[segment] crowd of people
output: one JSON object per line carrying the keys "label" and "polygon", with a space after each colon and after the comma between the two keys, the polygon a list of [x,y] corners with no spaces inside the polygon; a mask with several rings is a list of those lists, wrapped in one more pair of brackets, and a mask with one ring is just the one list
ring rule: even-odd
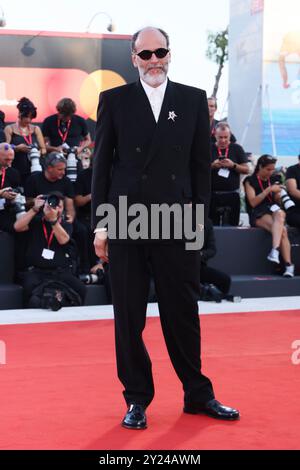
{"label": "crowd of people", "polygon": [[277,159],[270,155],[262,155],[257,161],[253,172],[251,172],[251,162],[244,150],[237,142],[227,122],[218,122],[214,118],[217,107],[215,98],[209,98],[208,101],[211,130],[212,150],[212,179],[210,213],[210,217],[214,225],[223,225],[238,226],[240,219],[241,193],[244,193],[247,212],[249,216],[249,222],[252,227],[260,227],[272,234],[272,248],[266,259],[277,265],[282,265],[282,272],[284,277],[294,277],[294,267],[291,257],[291,248],[286,224],[292,227],[300,228],[300,155],[298,164],[289,167],[283,180],[282,176],[276,169]]}
{"label": "crowd of people", "polygon": [[[37,116],[37,108],[28,98],[24,97],[18,101],[16,122],[5,126],[5,114],[0,110],[0,213],[0,230],[14,233],[17,240],[17,255],[16,264],[20,282],[24,285],[25,304],[33,306],[37,299],[32,293],[42,281],[59,281],[69,285],[70,289],[79,294],[79,303],[84,303],[85,285],[77,278],[94,273],[104,272],[101,260],[97,258],[93,245],[94,236],[91,227],[91,197],[93,144],[85,119],[77,115],[75,102],[69,98],[63,98],[56,104],[57,113],[46,118],[40,127],[32,122]],[[251,226],[262,228],[272,233],[272,248],[268,256],[270,262],[283,265],[283,275],[290,278],[295,274],[286,224],[300,228],[300,163],[289,168],[286,175],[286,188],[276,173],[276,158],[265,154],[259,158],[255,169],[251,176],[248,157],[232,132],[228,123],[216,120],[217,102],[214,97],[209,97],[208,104],[211,132],[211,151],[212,155],[211,170],[212,178],[209,216],[212,222],[205,232],[205,244],[202,251],[202,282],[215,284],[225,296],[230,290],[230,277],[220,271],[213,270],[207,266],[207,261],[215,252],[213,225],[224,225],[239,226],[242,189],[245,195],[246,206]],[[76,164],[68,175],[68,159],[71,151],[75,155]],[[51,203],[51,197],[56,199],[56,206]]]}
{"label": "crowd of people", "polygon": [[[63,293],[68,293],[73,305],[83,304],[85,296],[85,284],[79,278],[83,279],[87,282],[100,280],[100,275],[89,276],[104,270],[101,261],[96,257],[92,242],[93,238],[90,226],[91,174],[93,146],[85,118],[77,115],[75,102],[69,98],[63,98],[57,104],[57,113],[46,118],[40,127],[32,123],[37,116],[37,108],[28,98],[24,97],[19,100],[17,107],[18,116],[15,123],[5,125],[5,116],[1,111],[0,160],[0,230],[13,233],[16,239],[16,269],[18,273],[18,281],[24,286],[24,300],[26,306],[41,306],[38,300],[46,297],[38,294],[38,290],[48,288],[49,306],[55,309],[60,306],[56,299]],[[71,154],[73,166],[67,164]],[[51,290],[55,293],[59,295],[50,295]],[[74,169],[74,158],[76,162]]]}

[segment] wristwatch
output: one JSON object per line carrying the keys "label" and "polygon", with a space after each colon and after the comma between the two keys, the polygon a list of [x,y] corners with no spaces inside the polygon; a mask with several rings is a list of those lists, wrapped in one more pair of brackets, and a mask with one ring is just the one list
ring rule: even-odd
{"label": "wristwatch", "polygon": [[233,167],[234,171],[235,170],[237,166],[236,162]]}

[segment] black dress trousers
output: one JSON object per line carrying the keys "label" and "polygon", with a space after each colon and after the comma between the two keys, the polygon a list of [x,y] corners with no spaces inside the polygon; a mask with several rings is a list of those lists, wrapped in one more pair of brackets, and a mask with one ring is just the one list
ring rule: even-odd
{"label": "black dress trousers", "polygon": [[153,275],[159,308],[161,325],[169,354],[174,368],[183,385],[184,393],[184,399],[186,403],[205,403],[214,397],[213,387],[209,379],[201,373],[200,342],[200,329],[197,300],[199,299],[200,279],[200,255],[198,251],[186,251],[184,243],[172,243],[166,244],[155,243],[141,244],[127,244],[109,243],[110,274],[115,320],[116,350],[118,375],[125,388],[124,395],[127,404],[134,402],[146,406],[152,401],[154,394],[154,387],[151,368],[151,361],[142,338],[142,333],[145,327],[147,302],[150,282],[150,277]]}

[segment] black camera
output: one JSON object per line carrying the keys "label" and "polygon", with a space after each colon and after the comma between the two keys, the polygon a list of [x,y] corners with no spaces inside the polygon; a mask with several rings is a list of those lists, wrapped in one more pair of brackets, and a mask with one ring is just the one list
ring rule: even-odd
{"label": "black camera", "polygon": [[16,193],[16,197],[12,200],[6,200],[4,207],[6,209],[12,213],[15,214],[17,219],[24,214],[25,214],[26,210],[25,204],[26,202],[25,196],[23,195],[24,191],[23,187],[18,187],[14,188],[11,188],[7,191],[14,193]]}
{"label": "black camera", "polygon": [[84,283],[88,285],[91,284],[100,284],[100,285],[104,284],[104,272],[102,269],[98,269],[95,274],[90,274],[92,273],[79,275],[79,279]]}
{"label": "black camera", "polygon": [[43,195],[42,197],[45,201],[50,207],[54,208],[58,207],[60,202],[60,198],[55,194],[52,194],[48,195]]}

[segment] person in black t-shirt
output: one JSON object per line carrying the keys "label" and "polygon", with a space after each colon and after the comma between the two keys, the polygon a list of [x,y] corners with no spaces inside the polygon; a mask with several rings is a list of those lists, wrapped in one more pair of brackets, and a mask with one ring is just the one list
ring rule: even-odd
{"label": "person in black t-shirt", "polygon": [[59,152],[63,152],[63,145],[66,144],[70,147],[77,147],[77,154],[81,153],[82,150],[90,145],[91,140],[85,119],[75,114],[76,110],[76,104],[71,98],[63,98],[58,102],[56,108],[58,113],[50,116],[45,119],[42,125],[42,131],[45,139],[48,153],[54,151]]}
{"label": "person in black t-shirt", "polygon": [[300,154],[299,157],[299,163],[295,165],[288,167],[286,174],[286,184],[287,190],[295,205],[293,209],[287,211],[287,217],[286,219],[289,226],[294,227],[300,228]]}
{"label": "person in black t-shirt", "polygon": [[240,212],[240,174],[249,174],[249,169],[247,163],[247,157],[243,149],[240,145],[234,143],[230,143],[230,138],[231,132],[228,124],[222,124],[217,127],[216,132],[216,143],[212,145],[212,171],[210,217],[214,225],[220,225],[222,217],[222,225],[227,215],[227,223],[233,226],[237,226],[239,222]]}
{"label": "person in black t-shirt", "polygon": [[28,179],[25,189],[25,194],[30,207],[33,198],[40,194],[49,194],[50,192],[57,191],[61,192],[65,198],[66,213],[67,221],[73,224],[73,237],[77,244],[80,256],[80,271],[83,273],[88,273],[90,269],[89,250],[89,242],[88,229],[82,224],[75,219],[74,194],[74,187],[69,178],[65,176],[66,164],[66,159],[60,152],[52,152],[45,157],[44,170],[43,172],[34,174]]}
{"label": "person in black t-shirt", "polygon": [[44,171],[36,173],[30,176],[26,183],[25,190],[25,195],[30,206],[33,199],[40,194],[46,195],[54,191],[60,192],[65,198],[66,213],[67,221],[73,223],[75,216],[75,210],[73,201],[74,195],[74,189],[71,181],[65,176],[66,164],[66,160],[61,153],[56,152],[52,152],[45,157],[44,162]]}
{"label": "person in black t-shirt", "polygon": [[8,209],[7,204],[9,201],[11,204],[16,200],[17,193],[11,190],[17,188],[20,184],[20,176],[19,172],[15,169],[11,167],[14,157],[14,150],[9,144],[5,143],[0,143],[0,230],[9,232],[13,232],[13,225],[15,221],[15,216],[12,211]]}
{"label": "person in black t-shirt", "polygon": [[286,277],[294,277],[294,267],[291,261],[291,248],[285,223],[285,213],[280,207],[281,202],[280,200],[282,188],[277,176],[274,175],[276,159],[269,155],[262,155],[257,162],[254,174],[246,178],[244,182],[247,208],[249,215],[251,226],[262,228],[272,233],[272,249],[267,258],[272,262],[279,265],[280,263],[279,255],[281,255],[285,264],[285,270],[283,274]]}
{"label": "person in black t-shirt", "polygon": [[85,286],[73,273],[73,263],[70,246],[70,238],[72,231],[72,225],[63,219],[64,203],[64,199],[63,195],[57,192],[53,192],[51,196],[55,195],[59,202],[58,206],[51,206],[42,194],[35,198],[33,207],[15,222],[14,227],[17,232],[29,231],[29,241],[26,254],[26,264],[27,270],[22,277],[22,283],[24,290],[25,303],[29,306],[35,306],[30,304],[30,300],[33,290],[42,283],[48,280],[52,280],[61,281],[70,286],[73,290],[79,294],[83,303],[85,295]]}

